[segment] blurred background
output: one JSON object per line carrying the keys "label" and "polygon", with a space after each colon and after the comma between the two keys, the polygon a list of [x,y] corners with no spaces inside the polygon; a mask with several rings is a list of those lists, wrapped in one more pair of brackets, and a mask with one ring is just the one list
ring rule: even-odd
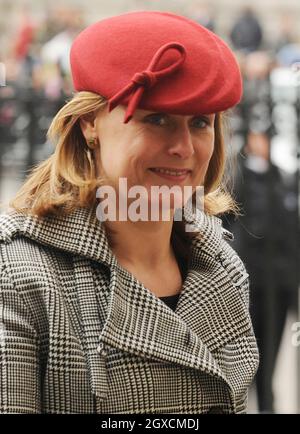
{"label": "blurred background", "polygon": [[46,139],[46,133],[53,116],[73,93],[70,75],[69,50],[74,37],[86,26],[105,17],[135,10],[159,10],[170,11],[184,15],[202,24],[223,38],[236,53],[244,79],[244,95],[240,104],[228,113],[230,129],[227,133],[227,145],[232,163],[227,169],[231,179],[230,187],[242,210],[242,214],[238,219],[230,215],[223,216],[224,224],[236,236],[233,245],[245,263],[250,275],[250,309],[261,355],[261,363],[255,382],[250,392],[249,413],[300,413],[300,347],[300,339],[292,340],[299,320],[299,190],[300,84],[300,2],[296,0],[269,0],[248,2],[240,0],[212,0],[208,2],[193,0],[115,0],[111,2],[96,0],[64,0],[56,5],[52,2],[43,0],[14,1],[0,0],[0,200],[6,202],[10,200],[33,166],[50,155],[54,148]]}

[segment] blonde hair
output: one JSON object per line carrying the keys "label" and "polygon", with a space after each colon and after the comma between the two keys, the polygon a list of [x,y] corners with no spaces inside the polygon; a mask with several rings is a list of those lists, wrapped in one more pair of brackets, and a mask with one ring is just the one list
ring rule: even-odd
{"label": "blonde hair", "polygon": [[[54,152],[49,158],[33,167],[31,172],[13,199],[9,202],[9,206],[20,212],[40,216],[68,214],[78,207],[90,207],[97,204],[95,191],[104,181],[96,177],[95,163],[92,158],[81,130],[79,121],[81,116],[99,112],[106,107],[107,100],[100,95],[91,92],[81,91],[74,95],[70,101],[66,103],[54,117],[47,133],[47,137],[52,143],[56,144]],[[217,215],[230,211],[237,215],[239,209],[225,186],[224,177],[226,158],[226,153],[224,141],[224,113],[217,113],[215,119],[215,142],[214,151],[209,164],[204,184],[204,211],[211,215]]]}

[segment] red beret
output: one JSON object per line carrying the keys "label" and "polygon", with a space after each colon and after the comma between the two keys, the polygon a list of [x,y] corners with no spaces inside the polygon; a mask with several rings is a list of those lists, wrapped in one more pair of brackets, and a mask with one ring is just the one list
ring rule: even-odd
{"label": "red beret", "polygon": [[169,12],[149,11],[140,11],[127,13],[101,20],[89,26],[76,37],[71,47],[70,60],[74,88],[78,91],[89,91],[97,93],[109,100],[109,112],[120,103],[127,106],[124,122],[128,122],[137,107],[143,109],[183,115],[208,114],[226,110],[239,102],[242,95],[242,81],[239,67],[233,53],[226,43],[215,34],[192,20]]}

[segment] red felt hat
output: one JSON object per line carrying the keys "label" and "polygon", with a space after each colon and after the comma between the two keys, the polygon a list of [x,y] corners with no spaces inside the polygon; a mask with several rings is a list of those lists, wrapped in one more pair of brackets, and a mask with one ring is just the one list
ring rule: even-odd
{"label": "red felt hat", "polygon": [[226,110],[239,102],[242,95],[242,79],[238,64],[231,50],[226,43],[215,34],[192,20],[182,16],[167,12],[151,11],[139,11],[119,15],[104,19],[89,26],[76,37],[71,48],[70,59],[74,88],[78,91],[90,91],[104,96],[109,102],[109,112],[120,103],[127,106],[124,122],[127,123],[131,118],[136,108],[183,115],[208,114]]}

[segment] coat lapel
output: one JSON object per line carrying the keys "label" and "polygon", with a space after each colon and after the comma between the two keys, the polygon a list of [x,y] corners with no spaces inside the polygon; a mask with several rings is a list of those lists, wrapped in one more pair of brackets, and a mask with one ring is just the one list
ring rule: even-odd
{"label": "coat lapel", "polygon": [[[176,310],[173,311],[150,291],[130,273],[117,264],[112,270],[110,284],[110,299],[106,321],[100,335],[100,341],[104,344],[135,355],[171,363],[176,363],[189,368],[198,369],[212,375],[220,377],[231,387],[225,373],[221,369],[213,355],[214,351],[243,334],[251,331],[251,322],[246,306],[232,282],[230,277],[218,259],[218,244],[222,237],[220,224],[214,220],[214,224],[219,228],[217,234],[207,219],[203,224],[202,238],[194,241],[189,269],[179,299]],[[210,244],[206,243],[206,236],[210,237]]]}
{"label": "coat lapel", "polygon": [[[201,369],[208,373],[224,377],[212,355],[201,338],[191,327],[180,314],[184,311],[185,302],[180,298],[177,310],[173,312],[169,307],[153,294],[140,282],[124,269],[119,266],[111,272],[110,291],[111,295],[106,322],[101,332],[100,339],[104,344],[135,355],[160,361],[180,364],[190,368]],[[193,277],[191,270],[185,284]],[[183,293],[188,289],[184,286]]]}

